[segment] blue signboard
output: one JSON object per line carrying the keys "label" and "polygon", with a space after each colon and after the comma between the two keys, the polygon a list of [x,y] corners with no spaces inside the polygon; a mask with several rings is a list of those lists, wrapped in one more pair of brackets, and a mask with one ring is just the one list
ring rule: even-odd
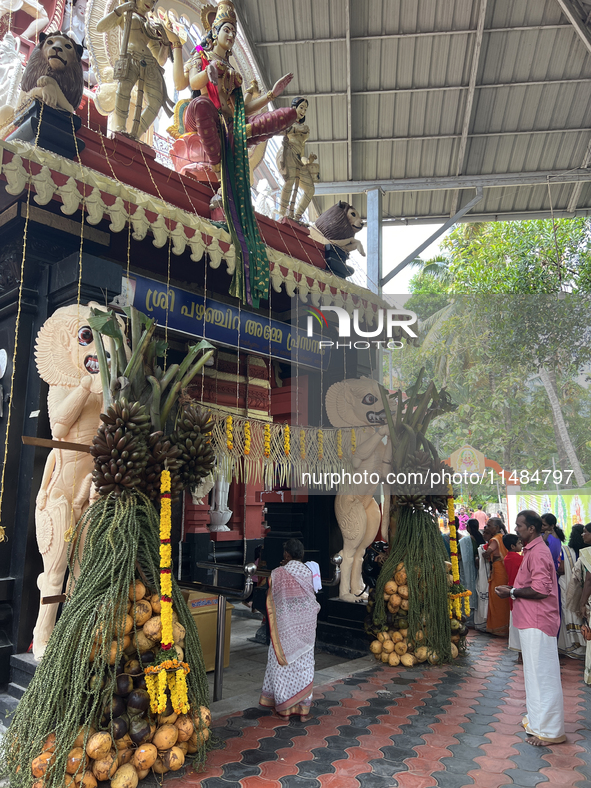
{"label": "blue signboard", "polygon": [[319,347],[320,335],[308,337],[305,332],[285,323],[175,287],[138,275],[123,278],[123,291],[127,304],[156,319],[160,326],[166,325],[170,329],[248,352],[272,357],[281,361],[318,369],[327,369],[330,357],[330,349]]}

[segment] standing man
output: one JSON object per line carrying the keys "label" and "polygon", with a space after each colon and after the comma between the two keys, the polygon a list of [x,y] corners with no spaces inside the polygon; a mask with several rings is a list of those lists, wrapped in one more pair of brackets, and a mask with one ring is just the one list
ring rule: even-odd
{"label": "standing man", "polygon": [[513,624],[519,631],[522,652],[527,711],[522,723],[528,735],[527,742],[534,746],[562,743],[566,740],[564,724],[564,711],[557,643],[560,619],[557,579],[553,559],[542,537],[542,520],[534,510],[524,510],[516,516],[516,532],[523,545],[523,560],[516,577],[514,586],[500,586],[495,589],[498,597],[513,599]]}
{"label": "standing man", "polygon": [[476,513],[474,512],[473,518],[478,520],[479,526],[481,530],[485,527],[488,520],[487,514],[483,510],[483,505],[478,505]]}

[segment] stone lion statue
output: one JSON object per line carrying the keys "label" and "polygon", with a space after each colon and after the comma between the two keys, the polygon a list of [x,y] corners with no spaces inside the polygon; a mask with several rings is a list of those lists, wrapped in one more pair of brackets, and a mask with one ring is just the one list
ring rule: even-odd
{"label": "stone lion statue", "polygon": [[[367,478],[376,473],[384,479],[391,470],[392,449],[384,410],[377,382],[368,378],[349,379],[333,384],[328,390],[326,396],[326,410],[332,425],[337,428],[354,427],[357,447],[352,459],[353,472],[363,474],[367,471]],[[382,540],[387,541],[389,518],[389,505],[385,505],[383,515],[374,497],[378,484],[367,484],[341,486],[335,498],[335,513],[343,538],[341,574],[339,598],[344,601],[355,602],[366,602],[365,585],[362,578],[362,563],[366,548],[380,536]],[[389,489],[384,485],[385,500],[389,502]]]}
{"label": "stone lion statue", "polygon": [[[90,308],[100,306],[92,301],[88,306],[74,305],[61,308],[45,321],[37,336],[35,354],[39,375],[49,385],[48,408],[53,440],[90,446],[99,425],[103,402],[102,389],[93,332],[88,324]],[[57,604],[43,604],[43,599],[61,594],[71,545],[66,539],[66,534],[75,532],[76,525],[89,503],[92,479],[93,459],[89,453],[70,450],[53,449],[47,458],[40,489],[37,495],[35,513],[37,543],[43,560],[43,571],[37,581],[41,594],[41,604],[33,636],[33,654],[38,661],[43,655],[55,623]],[[80,555],[83,545],[83,534],[77,534],[73,542]]]}
{"label": "stone lion statue", "polygon": [[340,201],[323,213],[310,228],[310,237],[320,243],[335,245],[347,252],[358,251],[361,255],[365,256],[364,246],[354,237],[363,227],[363,222],[358,213],[351,205],[342,201]]}
{"label": "stone lion statue", "polygon": [[80,104],[83,95],[84,81],[82,62],[83,47],[65,33],[57,32],[52,34],[40,33],[39,42],[29,57],[21,83],[22,97],[21,105],[30,99],[37,98],[49,106],[74,113]]}

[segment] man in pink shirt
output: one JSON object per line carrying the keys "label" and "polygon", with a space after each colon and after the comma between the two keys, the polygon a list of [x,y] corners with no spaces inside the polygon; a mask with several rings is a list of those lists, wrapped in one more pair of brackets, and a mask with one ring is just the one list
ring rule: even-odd
{"label": "man in pink shirt", "polygon": [[474,519],[478,519],[479,527],[481,530],[487,525],[488,518],[487,514],[483,510],[482,505],[478,505],[477,511],[473,515]]}
{"label": "man in pink shirt", "polygon": [[557,636],[560,626],[560,614],[557,577],[552,556],[542,537],[542,521],[539,515],[531,510],[525,510],[516,515],[516,532],[523,544],[523,560],[512,587],[500,586],[495,589],[499,597],[513,599],[512,623],[519,631],[522,651],[527,713],[522,723],[528,735],[527,742],[535,746],[560,743],[566,740],[564,725],[564,709],[557,644]]}

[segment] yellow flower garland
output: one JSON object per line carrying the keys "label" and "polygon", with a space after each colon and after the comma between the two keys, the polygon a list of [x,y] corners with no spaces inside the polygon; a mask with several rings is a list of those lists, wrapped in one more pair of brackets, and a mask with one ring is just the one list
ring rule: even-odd
{"label": "yellow flower garland", "polygon": [[323,459],[323,430],[319,429],[317,434],[318,436],[318,459],[321,460]]}
{"label": "yellow flower garland", "polygon": [[284,445],[284,451],[287,457],[290,453],[290,428],[287,423],[284,427],[283,439]]}
{"label": "yellow flower garland", "polygon": [[264,455],[266,458],[270,457],[271,451],[271,430],[269,424],[264,424]]}
{"label": "yellow flower garland", "polygon": [[305,460],[306,456],[305,432],[305,430],[301,429],[300,432],[299,440],[300,444],[300,455],[302,460]]}
{"label": "yellow flower garland", "polygon": [[230,452],[233,448],[233,419],[231,415],[229,415],[226,420],[226,437],[227,447]]}
{"label": "yellow flower garland", "polygon": [[161,502],[160,525],[160,558],[161,580],[161,601],[162,645],[167,650],[173,646],[172,612],[172,585],[171,581],[172,551],[170,542],[171,532],[171,500],[170,496],[171,486],[171,476],[169,470],[164,470],[161,475]]}
{"label": "yellow flower garland", "polygon": [[251,427],[249,421],[245,421],[244,426],[244,454],[249,456],[251,445]]}
{"label": "yellow flower garland", "polygon": [[337,454],[339,459],[343,459],[342,438],[342,432],[340,428],[337,432]]}
{"label": "yellow flower garland", "polygon": [[356,449],[356,436],[355,431],[353,428],[351,431],[351,451],[354,456]]}
{"label": "yellow flower garland", "polygon": [[[167,654],[172,651],[174,644],[172,610],[172,553],[170,541],[171,535],[171,474],[166,468],[161,474],[160,529],[160,590],[162,634],[161,639],[161,654]],[[147,690],[150,697],[150,708],[153,713],[163,713],[167,705],[167,689],[170,693],[171,703],[176,714],[187,713],[189,709],[186,675],[190,669],[188,663],[180,662],[176,658],[166,659],[155,665],[149,666],[144,669]]]}

